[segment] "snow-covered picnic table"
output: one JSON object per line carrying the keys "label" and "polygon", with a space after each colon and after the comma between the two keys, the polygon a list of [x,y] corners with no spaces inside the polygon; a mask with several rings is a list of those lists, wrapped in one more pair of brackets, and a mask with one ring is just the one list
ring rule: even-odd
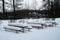
{"label": "snow-covered picnic table", "polygon": [[20,24],[13,23],[15,24],[12,23],[7,25],[10,26],[21,28],[22,31],[23,29],[23,32],[27,29],[29,32],[31,28],[32,30],[32,27],[30,25],[26,24],[18,23]]}

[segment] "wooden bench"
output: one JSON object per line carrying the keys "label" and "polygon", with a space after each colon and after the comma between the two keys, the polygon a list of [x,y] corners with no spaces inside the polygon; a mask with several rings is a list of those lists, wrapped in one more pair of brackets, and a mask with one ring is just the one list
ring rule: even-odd
{"label": "wooden bench", "polygon": [[17,30],[17,27],[4,27],[5,31],[9,31],[17,33],[21,32],[25,32],[23,30],[19,28]]}
{"label": "wooden bench", "polygon": [[31,24],[32,28],[43,29],[44,27],[45,26],[34,24],[36,25],[32,25]]}
{"label": "wooden bench", "polygon": [[25,29],[29,29],[26,31],[31,31],[29,30],[33,28],[29,27],[28,26],[28,25],[23,26],[25,25],[15,25],[9,24],[11,25],[7,25],[10,26],[17,27],[23,29],[21,30],[25,31]]}
{"label": "wooden bench", "polygon": [[46,26],[52,27],[57,25],[57,23],[55,22],[45,22],[49,24],[47,25],[46,23]]}

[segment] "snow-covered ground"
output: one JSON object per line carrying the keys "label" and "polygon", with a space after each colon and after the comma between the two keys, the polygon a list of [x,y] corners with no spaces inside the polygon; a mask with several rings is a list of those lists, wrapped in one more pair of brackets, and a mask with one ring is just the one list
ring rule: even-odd
{"label": "snow-covered ground", "polygon": [[[60,18],[56,18],[58,19],[55,19],[55,23],[56,22],[59,24],[55,27],[50,27],[43,29],[38,29],[40,30],[36,29],[32,29],[31,32],[22,33],[16,34],[18,33],[9,32],[2,30],[4,26],[7,26],[8,22],[7,21],[9,20],[5,20],[5,22],[3,19],[1,24],[0,22],[0,40],[60,40]],[[42,20],[41,18],[41,21],[42,22],[45,22],[43,21]],[[30,20],[32,21],[31,18]],[[39,18],[39,20],[40,20],[40,19]]]}

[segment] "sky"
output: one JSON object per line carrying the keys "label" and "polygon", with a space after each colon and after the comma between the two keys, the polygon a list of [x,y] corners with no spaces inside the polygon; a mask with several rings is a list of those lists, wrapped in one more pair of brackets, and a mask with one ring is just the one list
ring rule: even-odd
{"label": "sky", "polygon": [[36,0],[36,2],[35,4],[35,0],[24,0],[24,4],[25,2],[28,6],[29,5],[30,8],[34,8],[35,5],[36,9],[38,9],[43,6],[43,3],[45,3],[41,0]]}

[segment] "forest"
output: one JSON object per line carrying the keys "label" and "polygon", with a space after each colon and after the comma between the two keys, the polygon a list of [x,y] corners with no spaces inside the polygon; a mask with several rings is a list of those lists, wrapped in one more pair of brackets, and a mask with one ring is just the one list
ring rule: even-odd
{"label": "forest", "polygon": [[60,0],[32,0],[34,1],[30,0],[0,0],[0,19],[24,19],[28,18],[26,19],[33,18],[33,19],[40,18],[60,18]]}

